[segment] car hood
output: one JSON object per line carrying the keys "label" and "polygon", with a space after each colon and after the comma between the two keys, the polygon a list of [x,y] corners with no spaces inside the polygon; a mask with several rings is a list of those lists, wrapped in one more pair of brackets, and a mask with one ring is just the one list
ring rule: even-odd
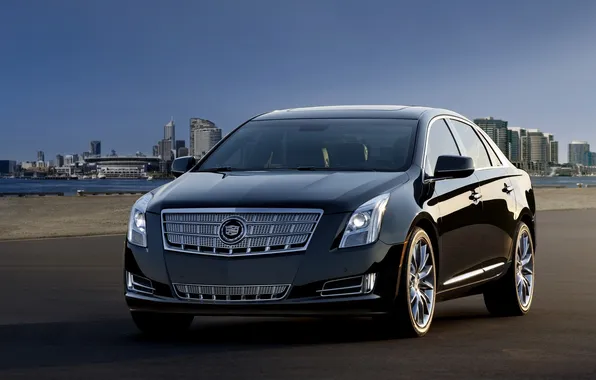
{"label": "car hood", "polygon": [[407,173],[383,172],[237,172],[225,173],[189,172],[173,181],[154,190],[154,196],[146,211],[159,214],[163,208],[227,208],[236,207],[277,208],[321,208],[327,213],[349,212],[354,210],[363,203],[385,191],[392,189],[406,182],[408,178]]}

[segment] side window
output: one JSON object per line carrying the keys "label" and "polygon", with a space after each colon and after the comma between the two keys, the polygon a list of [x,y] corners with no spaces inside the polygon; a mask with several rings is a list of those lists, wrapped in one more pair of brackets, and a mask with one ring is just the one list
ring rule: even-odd
{"label": "side window", "polygon": [[455,132],[459,137],[465,149],[465,155],[470,156],[473,160],[475,168],[491,167],[491,163],[486,149],[483,143],[471,126],[453,119],[449,121],[453,125]]}
{"label": "side window", "polygon": [[493,168],[494,167],[502,166],[502,163],[496,154],[494,150],[490,144],[485,136],[481,135],[482,140],[484,143],[488,152]]}
{"label": "side window", "polygon": [[441,119],[435,121],[430,127],[426,155],[426,166],[425,170],[428,175],[432,175],[433,174],[438,157],[442,155],[460,155],[460,152],[445,120]]}

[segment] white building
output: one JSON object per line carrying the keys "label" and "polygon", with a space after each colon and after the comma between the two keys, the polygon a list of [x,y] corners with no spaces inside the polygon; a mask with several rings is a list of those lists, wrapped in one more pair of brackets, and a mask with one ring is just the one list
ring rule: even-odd
{"label": "white building", "polygon": [[206,153],[214,147],[222,138],[222,130],[219,128],[200,128],[193,131],[193,141],[192,152],[191,154],[199,158],[203,157]]}

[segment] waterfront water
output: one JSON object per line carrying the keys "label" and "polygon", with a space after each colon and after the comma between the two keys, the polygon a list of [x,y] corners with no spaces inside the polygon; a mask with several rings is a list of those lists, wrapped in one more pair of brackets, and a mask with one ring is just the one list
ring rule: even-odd
{"label": "waterfront water", "polygon": [[[125,192],[144,191],[149,191],[166,183],[172,180],[156,180],[150,181],[139,179],[128,179],[120,180],[116,179],[92,180],[32,180],[10,179],[0,179],[0,193],[24,193],[47,192],[62,192],[66,195],[76,195],[77,190],[84,190],[90,192],[108,192],[121,191]],[[596,186],[596,176],[586,176],[584,177],[532,177],[533,184],[537,186],[554,186],[577,187],[577,183],[582,183],[592,187]]]}
{"label": "waterfront water", "polygon": [[0,193],[24,193],[47,192],[62,192],[66,195],[76,195],[78,189],[90,192],[107,192],[120,191],[124,192],[145,191],[149,191],[170,181],[171,180],[154,180],[150,181],[141,179],[104,179],[100,180],[96,179],[92,180],[44,180],[0,179]]}

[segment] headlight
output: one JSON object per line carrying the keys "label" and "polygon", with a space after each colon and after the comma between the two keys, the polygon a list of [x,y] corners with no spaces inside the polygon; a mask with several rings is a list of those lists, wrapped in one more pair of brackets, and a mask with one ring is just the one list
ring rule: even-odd
{"label": "headlight", "polygon": [[375,242],[378,238],[384,213],[390,196],[389,194],[382,194],[370,200],[359,207],[351,216],[348,222],[340,243],[339,248],[344,248],[369,244]]}
{"label": "headlight", "polygon": [[143,247],[147,247],[146,219],[145,214],[148,204],[153,197],[153,193],[147,193],[136,201],[131,210],[128,228],[128,241],[133,244]]}

